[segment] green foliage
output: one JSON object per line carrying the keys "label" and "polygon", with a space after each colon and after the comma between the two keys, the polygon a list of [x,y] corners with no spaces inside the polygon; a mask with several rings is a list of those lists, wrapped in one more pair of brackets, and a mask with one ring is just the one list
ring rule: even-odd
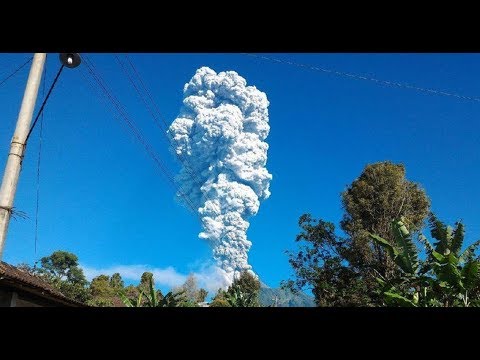
{"label": "green foliage", "polygon": [[[405,239],[392,231],[404,231],[404,229],[392,230],[391,225],[392,219],[403,217],[410,228],[415,232],[421,228],[429,210],[430,202],[424,190],[418,185],[406,179],[404,165],[390,162],[380,162],[366,166],[359,177],[350,184],[341,196],[344,212],[340,226],[347,236],[343,238],[336,235],[334,224],[321,219],[315,220],[308,214],[301,215],[299,222],[301,233],[295,238],[300,247],[294,252],[288,251],[289,261],[294,271],[295,279],[281,283],[283,287],[292,291],[309,290],[313,292],[317,306],[377,306],[385,303],[376,278],[389,279],[398,277],[401,269],[395,261],[404,261],[402,265],[407,272],[417,267],[418,258],[400,257],[395,252],[414,255],[411,250],[412,243],[411,239]],[[398,246],[392,247],[388,242],[376,241],[368,235],[373,233],[381,239],[399,238]],[[396,287],[402,288],[404,284],[400,283]]]}
{"label": "green foliage", "polygon": [[259,306],[258,302],[255,298],[257,295],[253,292],[245,292],[239,287],[231,287],[227,293],[225,299],[230,307],[254,307]]}
{"label": "green foliage", "polygon": [[392,223],[392,231],[394,235],[394,240],[392,244],[379,236],[374,234],[370,234],[371,238],[384,248],[393,260],[394,262],[405,274],[412,275],[416,274],[419,267],[418,251],[412,239],[410,234],[403,221],[399,220]]}
{"label": "green foliage", "polygon": [[61,280],[85,285],[87,282],[83,274],[83,270],[79,267],[78,258],[75,254],[64,251],[56,251],[49,256],[41,258],[41,268],[39,269],[39,273],[44,274],[56,280]]}
{"label": "green foliage", "polygon": [[217,293],[210,303],[209,307],[257,307],[261,306],[259,300],[259,294],[261,286],[260,282],[254,275],[247,271],[243,271],[239,276],[234,279],[233,283],[229,286],[227,290],[219,289]]}
{"label": "green foliage", "polygon": [[230,305],[226,298],[227,298],[226,290],[225,292],[223,289],[219,289],[217,293],[209,305],[211,307],[230,307]]}
{"label": "green foliage", "polygon": [[115,273],[110,277],[106,275],[101,275],[94,278],[90,284],[90,289],[91,298],[88,303],[89,305],[94,306],[106,307],[107,306],[114,306],[119,303],[121,299],[121,295],[123,295],[125,290],[123,285],[123,281],[119,273]]}
{"label": "green foliage", "polygon": [[144,293],[140,292],[137,297],[128,297],[122,294],[120,294],[122,301],[126,307],[142,307],[143,305],[143,294]]}
{"label": "green foliage", "polygon": [[200,289],[199,289],[196,295],[196,297],[195,301],[198,303],[205,302],[208,295],[208,291],[202,288]]}
{"label": "green foliage", "polygon": [[[186,300],[184,295],[184,291],[180,291],[175,293],[171,291],[164,296],[160,291],[155,289],[153,276],[148,276],[152,273],[143,273],[147,276],[142,276],[141,284],[138,287],[138,295],[135,297],[131,297],[121,294],[120,295],[123,302],[127,307],[178,307],[185,303]],[[128,289],[127,292],[132,289]]]}
{"label": "green foliage", "polygon": [[197,307],[199,302],[204,302],[208,292],[204,289],[199,289],[197,284],[197,280],[193,274],[190,274],[187,278],[184,284],[177,289],[174,289],[173,293],[177,293],[181,292],[184,300],[179,306],[184,307]]}
{"label": "green foliage", "polygon": [[259,293],[261,285],[258,279],[254,275],[247,271],[243,271],[239,277],[235,278],[233,282],[227,290],[223,298],[231,307],[256,307],[260,306],[259,299]]}
{"label": "green foliage", "polygon": [[370,234],[371,238],[381,246],[386,248],[391,258],[401,271],[399,276],[388,280],[380,277],[376,280],[381,284],[383,297],[386,304],[398,306],[479,306],[480,284],[480,262],[474,258],[474,253],[480,242],[474,243],[461,253],[465,233],[463,223],[457,222],[454,229],[445,225],[434,214],[430,214],[429,221],[432,238],[436,240],[433,245],[423,236],[418,237],[426,249],[427,257],[423,262],[418,261],[418,251],[415,247],[408,231],[402,221],[393,221],[392,226],[392,231],[396,236],[391,242],[376,235]]}
{"label": "green foliage", "polygon": [[159,307],[182,307],[185,305],[186,301],[185,296],[183,291],[173,293],[175,292],[170,291],[163,297],[159,303]]}
{"label": "green foliage", "polygon": [[114,289],[118,291],[124,288],[124,282],[119,273],[115,273],[111,276],[110,281],[110,286]]}
{"label": "green foliage", "polygon": [[395,265],[382,249],[379,243],[372,242],[368,234],[373,233],[383,238],[390,239],[394,237],[390,224],[392,220],[403,217],[408,220],[408,227],[414,232],[420,230],[429,211],[430,202],[424,190],[417,184],[405,179],[405,167],[401,164],[396,164],[387,161],[367,165],[361,174],[342,194],[342,203],[345,211],[341,223],[341,227],[349,237],[349,250],[346,256],[349,263],[358,268],[362,275],[368,277],[372,275],[369,268],[373,268],[383,276],[387,278],[394,275]]}
{"label": "green foliage", "polygon": [[233,294],[234,289],[239,289],[245,293],[257,294],[259,292],[261,285],[258,279],[251,273],[247,271],[243,271],[239,277],[235,278],[232,284],[229,288],[227,292],[232,292]]}
{"label": "green foliage", "polygon": [[130,285],[126,287],[125,287],[122,292],[119,293],[130,299],[134,299],[139,297],[140,292],[137,287],[138,286]]}
{"label": "green foliage", "polygon": [[297,252],[286,252],[289,256],[289,261],[295,273],[295,280],[286,281],[282,282],[282,287],[296,293],[303,289],[307,289],[313,292],[317,306],[367,306],[372,304],[375,294],[370,288],[358,268],[351,265],[346,258],[350,250],[348,241],[339,237],[335,233],[335,228],[334,224],[321,219],[317,220],[312,218],[310,214],[303,214],[299,220],[299,225],[302,230],[295,240],[301,244]]}
{"label": "green foliage", "polygon": [[78,257],[72,253],[64,251],[56,251],[49,256],[41,258],[40,262],[41,267],[36,269],[35,273],[39,275],[45,280],[55,287],[66,296],[75,300],[85,303],[89,302],[90,296],[87,286],[87,281],[78,263]]}
{"label": "green foliage", "polygon": [[149,290],[149,283],[152,282],[154,286],[154,284],[153,273],[149,272],[144,272],[141,277],[140,283],[138,286],[139,291],[145,291],[145,292]]}
{"label": "green foliage", "polygon": [[226,299],[213,299],[209,306],[212,307],[231,307],[229,303]]}
{"label": "green foliage", "polygon": [[35,274],[36,272],[36,268],[35,266],[33,267],[26,263],[21,263],[16,265],[17,268],[31,274]]}
{"label": "green foliage", "polygon": [[112,299],[115,294],[115,292],[110,285],[110,278],[106,275],[101,275],[94,278],[90,284],[90,292],[93,298],[89,301],[89,305],[96,306],[113,306]]}

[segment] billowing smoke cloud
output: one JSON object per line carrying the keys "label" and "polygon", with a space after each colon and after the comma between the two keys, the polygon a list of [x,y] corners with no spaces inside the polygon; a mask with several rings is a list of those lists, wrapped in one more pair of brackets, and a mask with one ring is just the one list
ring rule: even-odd
{"label": "billowing smoke cloud", "polygon": [[245,79],[233,71],[217,73],[208,67],[201,67],[184,87],[183,108],[168,130],[171,136],[172,151],[177,154],[183,166],[176,179],[180,187],[178,194],[180,200],[198,210],[202,223],[203,230],[198,236],[208,241],[212,248],[214,261],[228,286],[241,271],[251,271],[247,255],[252,243],[247,239],[246,232],[249,226],[247,219],[258,212],[260,201],[269,197],[269,186],[272,176],[266,168],[268,144],[264,141],[268,135],[270,128],[268,122],[268,101],[266,95],[254,86],[247,86]]}

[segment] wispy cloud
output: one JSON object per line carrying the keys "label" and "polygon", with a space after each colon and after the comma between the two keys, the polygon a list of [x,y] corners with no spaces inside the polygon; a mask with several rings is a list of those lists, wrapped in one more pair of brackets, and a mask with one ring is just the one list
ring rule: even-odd
{"label": "wispy cloud", "polygon": [[[118,265],[102,268],[97,268],[81,264],[86,278],[90,281],[95,277],[102,274],[110,276],[115,273],[120,273],[123,279],[139,282],[142,274],[147,271],[153,273],[155,284],[159,286],[166,286],[170,288],[178,287],[184,283],[189,274],[182,274],[178,272],[174,268],[170,266],[163,268],[157,268],[146,265]],[[198,286],[206,289],[213,295],[220,287],[224,288],[226,283],[221,271],[215,266],[203,264],[194,274],[198,282]]]}

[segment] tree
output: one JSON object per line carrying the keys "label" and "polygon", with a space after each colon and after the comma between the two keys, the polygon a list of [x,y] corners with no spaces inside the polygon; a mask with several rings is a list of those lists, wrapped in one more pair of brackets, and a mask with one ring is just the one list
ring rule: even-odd
{"label": "tree", "polygon": [[209,305],[211,307],[229,307],[231,306],[229,302],[227,300],[227,292],[220,288],[217,292],[217,293]]}
{"label": "tree", "polygon": [[120,274],[119,273],[115,273],[111,276],[110,281],[110,286],[114,289],[118,291],[120,291],[124,289],[124,284],[123,279],[122,279]]}
{"label": "tree", "polygon": [[381,162],[366,166],[360,175],[341,195],[344,212],[340,225],[347,237],[341,237],[336,234],[334,224],[320,219],[313,219],[310,214],[303,214],[298,221],[302,232],[295,238],[299,246],[298,252],[287,251],[290,263],[294,271],[295,279],[283,282],[283,286],[295,292],[304,289],[312,290],[317,306],[374,306],[383,304],[383,299],[378,289],[379,285],[376,279],[379,274],[386,279],[396,277],[399,270],[393,260],[386,254],[384,249],[370,237],[368,233],[374,233],[385,238],[392,238],[391,221],[402,216],[414,232],[419,231],[429,211],[430,202],[424,190],[418,185],[405,178],[405,169],[403,165],[389,162]]}
{"label": "tree", "polygon": [[41,267],[37,270],[37,274],[41,275],[44,279],[60,290],[64,295],[71,298],[84,303],[89,300],[89,293],[87,287],[87,281],[78,263],[78,258],[75,254],[65,251],[56,251],[49,256],[40,259]]}
{"label": "tree", "polygon": [[431,213],[429,220],[432,237],[437,240],[433,246],[423,234],[419,238],[426,248],[427,258],[423,261],[419,261],[419,252],[412,240],[410,232],[402,220],[392,221],[392,231],[395,235],[391,240],[387,240],[375,234],[370,234],[371,238],[384,248],[398,268],[398,275],[394,278],[386,279],[381,276],[377,279],[383,288],[382,293],[386,304],[396,306],[474,306],[480,306],[480,261],[474,258],[474,252],[480,244],[480,240],[461,251],[464,239],[464,227],[461,222],[457,222],[454,228],[447,226]]}
{"label": "tree", "polygon": [[[147,293],[149,292],[150,281],[152,284],[152,286],[154,286],[154,282],[153,273],[149,272],[145,272],[141,275],[141,279],[139,285],[137,286],[138,294],[139,296],[142,292]],[[144,301],[146,301],[145,299],[144,297]]]}
{"label": "tree", "polygon": [[175,293],[182,292],[185,299],[185,301],[181,306],[188,307],[194,307],[198,306],[198,303],[205,301],[206,297],[209,293],[204,289],[199,289],[197,284],[197,280],[193,274],[190,274],[187,278],[184,284],[183,284],[177,289],[173,291]]}
{"label": "tree", "polygon": [[21,263],[16,265],[17,268],[31,274],[35,274],[37,269],[36,268],[35,266],[33,267],[26,263]]}
{"label": "tree", "polygon": [[125,287],[123,291],[119,293],[119,296],[122,297],[122,295],[129,299],[135,299],[139,297],[140,291],[139,291],[137,286],[132,285],[128,285],[130,286]]}
{"label": "tree", "polygon": [[139,286],[139,287],[143,288],[148,289],[148,288],[151,281],[154,285],[153,274],[154,273],[148,272],[144,272],[141,276],[141,280]]}
{"label": "tree", "polygon": [[257,296],[254,292],[245,292],[239,287],[232,287],[230,291],[226,293],[225,299],[230,307],[254,307],[259,306],[258,300],[254,298]]}
{"label": "tree", "polygon": [[65,251],[56,251],[49,256],[41,258],[41,267],[40,272],[58,280],[64,280],[79,283],[86,283],[86,280],[83,274],[83,270],[78,266],[78,258],[75,254]]}
{"label": "tree", "polygon": [[111,279],[106,275],[101,275],[96,277],[91,281],[90,286],[90,293],[92,297],[90,301],[89,300],[89,305],[96,306],[113,306],[113,300],[116,296],[118,290],[111,286]]}
{"label": "tree", "polygon": [[190,302],[194,303],[196,302],[198,290],[197,281],[194,275],[190,274],[187,278],[184,284],[179,287],[179,288],[175,290],[178,292],[183,291],[185,298]]}
{"label": "tree", "polygon": [[202,288],[200,288],[197,293],[195,301],[198,303],[200,303],[205,302],[208,295],[208,291]]}
{"label": "tree", "polygon": [[232,292],[234,288],[240,288],[242,292],[249,293],[258,293],[260,289],[261,285],[259,280],[251,273],[247,271],[241,272],[239,277],[235,278],[232,284],[229,288]]}
{"label": "tree", "polygon": [[299,225],[302,230],[295,240],[300,244],[297,252],[287,252],[290,264],[295,272],[295,280],[290,280],[282,283],[282,287],[294,292],[307,289],[312,291],[317,306],[372,306],[376,294],[366,286],[362,274],[348,263],[345,256],[349,249],[349,242],[336,235],[334,223],[313,219],[310,214],[303,214],[299,220]]}
{"label": "tree", "polygon": [[404,165],[387,161],[367,165],[360,176],[341,194],[342,204],[345,211],[341,223],[341,227],[349,237],[350,241],[349,250],[345,255],[352,266],[357,267],[360,272],[367,272],[371,275],[370,268],[374,268],[383,276],[387,278],[394,275],[395,265],[380,246],[371,240],[367,233],[373,233],[385,238],[392,238],[391,221],[402,217],[406,220],[411,231],[415,232],[420,230],[429,212],[430,202],[424,190],[417,184],[406,179]]}
{"label": "tree", "polygon": [[217,293],[210,303],[210,307],[256,307],[260,306],[259,299],[259,293],[261,285],[259,280],[251,273],[247,271],[243,271],[239,277],[235,278],[231,285],[226,289],[228,290],[219,289]]}
{"label": "tree", "polygon": [[122,300],[127,307],[176,307],[181,306],[186,300],[184,296],[184,292],[182,291],[176,293],[170,292],[163,296],[160,290],[155,290],[153,276],[146,275],[144,278],[142,275],[142,280],[144,280],[143,285],[147,285],[148,289],[141,288],[138,297],[134,298],[129,298],[121,293]]}
{"label": "tree", "polygon": [[243,271],[238,278],[235,278],[233,282],[229,287],[226,292],[224,298],[230,306],[235,307],[251,307],[260,306],[258,297],[261,285],[258,279],[251,273],[247,271]]}

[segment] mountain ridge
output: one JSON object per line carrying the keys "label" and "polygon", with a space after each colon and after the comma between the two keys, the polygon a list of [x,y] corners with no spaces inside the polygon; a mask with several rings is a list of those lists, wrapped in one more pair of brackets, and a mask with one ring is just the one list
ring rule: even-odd
{"label": "mountain ridge", "polygon": [[261,282],[261,287],[259,293],[259,301],[262,306],[290,307],[315,307],[315,303],[313,297],[309,296],[302,292],[296,293],[280,288],[270,288],[265,284]]}

